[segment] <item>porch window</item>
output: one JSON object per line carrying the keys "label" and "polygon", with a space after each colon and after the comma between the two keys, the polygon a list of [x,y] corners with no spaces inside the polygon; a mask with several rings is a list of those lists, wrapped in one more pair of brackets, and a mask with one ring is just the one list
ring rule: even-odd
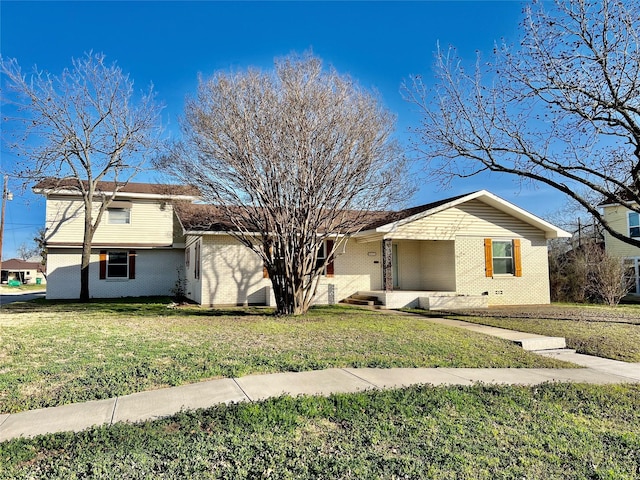
{"label": "porch window", "polygon": [[521,248],[520,239],[508,240],[499,240],[485,239],[484,243],[485,251],[485,269],[486,277],[492,277],[495,275],[505,275],[522,276],[521,257]]}
{"label": "porch window", "polygon": [[640,237],[640,214],[636,212],[629,212],[629,218],[628,216],[629,224],[629,236],[634,238]]}

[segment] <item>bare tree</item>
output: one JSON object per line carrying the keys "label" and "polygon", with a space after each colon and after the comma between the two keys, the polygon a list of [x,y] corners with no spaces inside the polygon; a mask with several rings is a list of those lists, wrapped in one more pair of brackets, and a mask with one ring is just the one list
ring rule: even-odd
{"label": "bare tree", "polygon": [[18,247],[16,252],[18,257],[22,260],[27,260],[39,254],[40,250],[37,245],[32,244],[28,244],[25,242]]}
{"label": "bare tree", "polygon": [[[90,54],[72,61],[72,69],[65,69],[59,77],[35,69],[30,76],[24,75],[16,60],[2,60],[1,70],[8,80],[8,90],[14,95],[2,97],[13,107],[14,116],[2,118],[14,125],[10,138],[5,139],[20,158],[15,175],[29,181],[47,181],[43,188],[52,189],[75,189],[81,194],[84,205],[84,231],[82,251],[80,300],[89,300],[89,269],[92,239],[105,211],[119,190],[125,185],[142,169],[149,154],[153,153],[159,145],[159,115],[161,108],[154,100],[155,96],[152,87],[136,101],[133,89],[133,81],[115,64],[107,65],[103,54]],[[101,181],[111,181],[110,192],[100,191],[97,183]],[[96,201],[100,206],[94,210]]]}
{"label": "bare tree", "polygon": [[237,73],[218,73],[209,79],[201,79],[196,97],[188,100],[182,126],[184,139],[164,163],[183,181],[196,183],[204,198],[217,206],[217,217],[224,219],[222,227],[258,255],[263,261],[273,285],[278,314],[300,314],[306,312],[314,298],[319,278],[330,260],[342,247],[347,238],[361,227],[368,213],[385,207],[410,194],[411,188],[405,180],[405,162],[392,135],[395,119],[382,105],[377,97],[333,69],[325,70],[317,57],[307,56],[292,56],[276,61],[274,71],[264,72],[252,69]]}
{"label": "bare tree", "polygon": [[492,61],[484,64],[478,56],[475,71],[468,73],[453,49],[439,50],[436,56],[437,83],[432,89],[417,76],[403,86],[406,99],[419,107],[423,117],[421,125],[415,129],[417,147],[427,160],[432,173],[445,184],[455,177],[468,177],[486,171],[512,174],[524,181],[541,182],[562,192],[579,203],[614,237],[633,246],[640,247],[640,239],[615,230],[605,219],[597,205],[601,203],[618,204],[640,213],[640,0],[556,0],[547,11],[548,2],[535,1],[524,9],[523,35],[519,46],[513,47],[503,44],[495,47]]}

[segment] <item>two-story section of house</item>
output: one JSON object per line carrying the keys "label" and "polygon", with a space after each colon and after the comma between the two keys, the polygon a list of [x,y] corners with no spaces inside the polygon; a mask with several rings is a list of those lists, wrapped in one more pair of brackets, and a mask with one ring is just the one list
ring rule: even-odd
{"label": "two-story section of house", "polygon": [[[630,280],[631,285],[631,289],[630,293],[634,295],[640,295],[640,248],[631,245],[615,238],[609,233],[605,232],[605,247],[607,252],[611,255],[624,259],[626,265],[627,276]],[[614,204],[606,204],[601,206],[604,216],[607,221],[615,230],[635,239],[640,240],[640,214],[620,205]]]}
{"label": "two-story section of house", "polygon": [[[193,189],[172,185],[162,185],[130,182],[120,188],[106,210],[93,237],[90,270],[90,295],[94,298],[169,295],[179,279],[184,275],[184,236],[172,204],[177,201],[194,201]],[[84,219],[84,204],[77,188],[73,188],[73,182],[43,181],[34,187],[34,192],[46,196],[46,241],[47,255],[48,299],[78,299],[80,291],[80,272]],[[114,184],[110,182],[100,182],[93,203],[93,218],[97,214],[103,199],[111,197],[114,190]]]}

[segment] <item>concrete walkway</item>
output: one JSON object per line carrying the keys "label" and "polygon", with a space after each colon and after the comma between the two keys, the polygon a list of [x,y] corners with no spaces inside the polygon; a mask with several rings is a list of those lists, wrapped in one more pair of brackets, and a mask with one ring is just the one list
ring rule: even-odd
{"label": "concrete walkway", "polygon": [[[220,379],[176,387],[143,392],[109,399],[22,412],[14,414],[0,414],[0,441],[65,431],[80,431],[95,425],[112,424],[116,422],[138,422],[166,417],[181,411],[245,401],[257,401],[281,395],[324,395],[362,391],[366,390],[403,387],[418,384],[447,385],[470,385],[474,383],[532,385],[553,381],[601,384],[640,382],[640,364],[633,364],[583,355],[564,349],[549,349],[534,352],[578,364],[587,368],[577,369],[464,368],[408,368],[374,369],[338,368],[308,372],[255,375],[231,379]],[[508,335],[512,341],[540,337],[491,327],[484,327],[482,333],[497,336]],[[455,327],[473,329],[473,324],[458,321]],[[449,320],[427,319],[439,323]]]}

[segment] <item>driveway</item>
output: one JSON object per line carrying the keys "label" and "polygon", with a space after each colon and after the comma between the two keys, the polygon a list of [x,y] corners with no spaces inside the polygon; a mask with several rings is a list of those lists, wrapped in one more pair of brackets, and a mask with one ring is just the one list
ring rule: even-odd
{"label": "driveway", "polygon": [[46,290],[40,291],[18,292],[15,293],[4,291],[0,292],[0,306],[18,301],[29,301],[38,298],[44,298],[46,295]]}

